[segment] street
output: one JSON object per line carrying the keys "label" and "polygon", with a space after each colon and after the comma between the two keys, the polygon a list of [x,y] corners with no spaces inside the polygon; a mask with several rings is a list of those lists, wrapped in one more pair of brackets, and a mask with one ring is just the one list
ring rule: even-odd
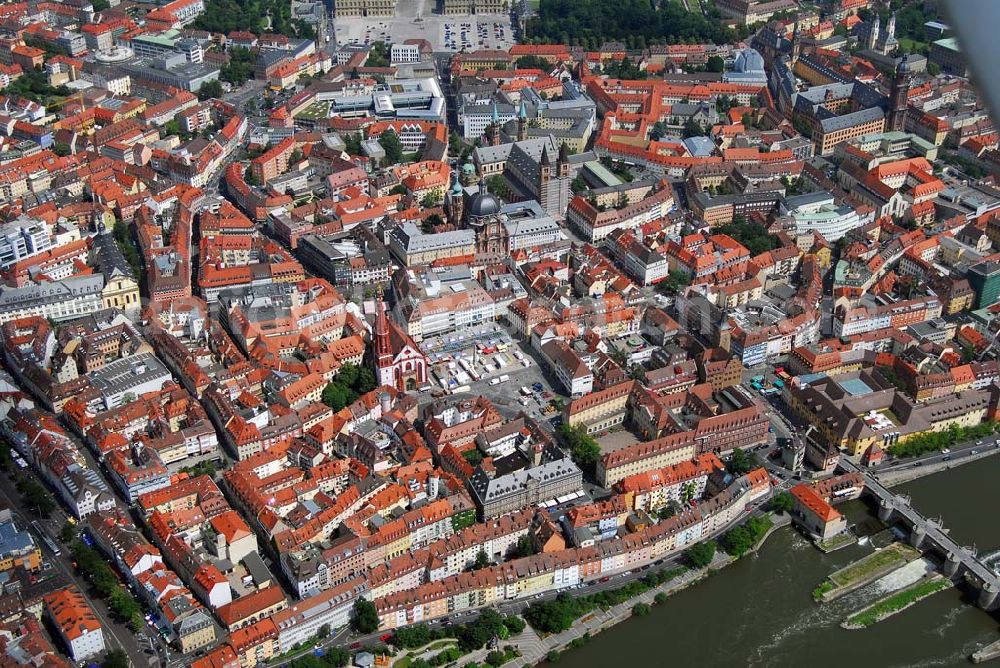
{"label": "street", "polygon": [[[141,648],[130,629],[114,620],[108,608],[102,600],[93,598],[90,594],[90,585],[83,578],[79,577],[73,565],[73,559],[67,547],[61,547],[59,555],[53,554],[50,548],[40,539],[35,539],[42,549],[45,560],[52,565],[48,578],[40,578],[37,585],[48,586],[53,590],[70,583],[76,584],[97,615],[102,625],[108,632],[107,645],[111,648],[122,648],[131,659],[142,656]],[[26,518],[37,519],[39,524],[52,540],[59,544],[58,536],[68,517],[64,510],[58,506],[48,519],[38,518],[36,514],[24,507],[20,495],[16,490],[9,474],[5,473],[0,476],[0,501],[9,506],[25,527],[30,525]],[[61,576],[59,581],[46,582],[56,575]]]}

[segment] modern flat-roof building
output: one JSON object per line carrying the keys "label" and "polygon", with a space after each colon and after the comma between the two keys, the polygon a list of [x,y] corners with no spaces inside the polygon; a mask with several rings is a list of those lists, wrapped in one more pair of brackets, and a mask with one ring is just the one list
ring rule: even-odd
{"label": "modern flat-roof building", "polygon": [[968,75],[968,69],[966,61],[954,36],[937,40],[931,43],[929,55],[930,62],[937,64],[940,68],[942,73],[963,77]]}
{"label": "modern flat-roof building", "polygon": [[967,274],[967,278],[976,295],[976,308],[984,308],[992,305],[1000,301],[1000,262],[992,261],[984,261],[970,267]]}
{"label": "modern flat-roof building", "polygon": [[841,238],[849,231],[870,221],[871,215],[861,217],[855,208],[847,205],[837,205],[832,194],[822,191],[786,198],[781,204],[781,212],[794,220],[797,235],[802,236],[818,231],[828,242],[835,242]]}
{"label": "modern flat-roof building", "polygon": [[145,393],[159,390],[173,378],[168,369],[151,353],[146,352],[134,356],[116,360],[91,373],[91,382],[101,393],[107,410],[129,402],[125,397],[130,394],[133,399]]}

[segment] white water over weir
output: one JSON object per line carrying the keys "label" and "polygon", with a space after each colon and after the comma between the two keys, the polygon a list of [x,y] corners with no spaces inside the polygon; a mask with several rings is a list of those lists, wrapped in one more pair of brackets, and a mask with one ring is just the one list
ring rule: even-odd
{"label": "white water over weir", "polygon": [[875,581],[873,586],[879,596],[899,590],[916,582],[934,569],[934,564],[926,558],[916,559]]}

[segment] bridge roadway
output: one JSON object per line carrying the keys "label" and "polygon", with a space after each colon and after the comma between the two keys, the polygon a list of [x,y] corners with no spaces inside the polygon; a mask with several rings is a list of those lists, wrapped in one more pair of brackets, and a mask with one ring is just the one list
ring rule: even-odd
{"label": "bridge roadway", "polygon": [[981,589],[977,604],[983,609],[990,610],[996,608],[1000,598],[1000,577],[990,569],[970,550],[958,544],[944,532],[939,525],[923,516],[908,504],[906,500],[883,486],[871,473],[842,457],[839,465],[845,472],[858,473],[864,477],[866,491],[878,499],[878,518],[886,523],[900,518],[911,527],[911,544],[918,548],[929,542],[946,557],[944,571],[947,576],[955,579],[963,570],[971,575]]}

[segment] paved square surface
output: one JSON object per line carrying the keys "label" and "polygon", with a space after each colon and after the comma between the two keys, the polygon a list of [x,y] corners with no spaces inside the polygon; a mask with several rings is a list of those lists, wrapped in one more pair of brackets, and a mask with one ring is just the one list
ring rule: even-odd
{"label": "paved square surface", "polygon": [[432,0],[398,0],[396,15],[391,17],[336,17],[335,22],[337,45],[369,44],[379,41],[390,43],[400,43],[408,39],[427,39],[435,52],[475,51],[481,49],[507,50],[514,43],[509,14],[464,16],[443,16],[436,13],[436,2]]}

